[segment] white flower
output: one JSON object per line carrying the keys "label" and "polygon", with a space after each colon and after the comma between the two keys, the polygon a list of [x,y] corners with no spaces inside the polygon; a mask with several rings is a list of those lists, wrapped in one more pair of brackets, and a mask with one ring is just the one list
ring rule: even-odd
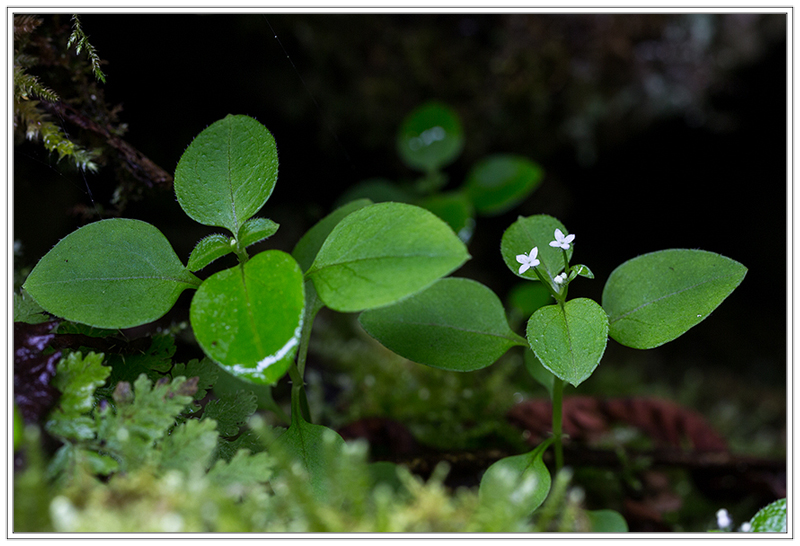
{"label": "white flower", "polygon": [[516,256],[516,260],[521,264],[519,271],[519,275],[523,273],[531,267],[535,267],[541,263],[536,257],[538,253],[538,247],[535,247],[531,250],[529,255],[524,254],[524,253]]}
{"label": "white flower", "polygon": [[554,233],[555,239],[548,244],[552,247],[559,247],[565,250],[568,250],[571,242],[575,239],[575,234],[572,234],[565,236],[561,230],[557,228]]}
{"label": "white flower", "polygon": [[751,522],[746,522],[742,523],[739,529],[740,532],[750,532],[752,527],[750,523]]}
{"label": "white flower", "polygon": [[567,277],[566,272],[563,272],[555,277],[554,280],[556,284],[562,284],[566,281]]}
{"label": "white flower", "polygon": [[723,508],[718,510],[716,514],[718,529],[725,529],[729,528],[732,524],[732,520],[727,510]]}

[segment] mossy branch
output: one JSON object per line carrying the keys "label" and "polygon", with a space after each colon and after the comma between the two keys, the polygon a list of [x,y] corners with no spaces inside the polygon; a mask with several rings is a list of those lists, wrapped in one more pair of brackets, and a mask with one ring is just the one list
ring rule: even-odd
{"label": "mossy branch", "polygon": [[56,92],[43,85],[36,76],[27,73],[18,65],[14,65],[14,84],[15,96],[20,98],[26,100],[32,97],[38,97],[51,102],[55,102],[60,100]]}
{"label": "mossy branch", "polygon": [[93,72],[97,80],[105,83],[106,78],[100,67],[101,61],[95,49],[88,40],[88,38],[82,29],[78,14],[72,15],[73,30],[68,41],[67,46],[69,48],[75,45],[76,53],[80,54],[83,49],[85,49],[90,60]]}

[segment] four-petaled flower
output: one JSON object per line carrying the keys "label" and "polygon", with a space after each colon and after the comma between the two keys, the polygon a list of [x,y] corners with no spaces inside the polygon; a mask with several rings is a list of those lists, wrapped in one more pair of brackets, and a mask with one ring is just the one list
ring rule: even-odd
{"label": "four-petaled flower", "polygon": [[524,254],[524,253],[516,256],[516,260],[521,264],[522,264],[519,269],[519,274],[523,273],[532,267],[536,267],[540,262],[536,257],[538,253],[538,247],[535,247],[531,250],[529,255]]}
{"label": "four-petaled flower", "polygon": [[563,272],[555,277],[554,280],[555,284],[560,284],[564,283],[567,278],[567,276],[566,272]]}
{"label": "four-petaled flower", "polygon": [[575,238],[575,234],[571,234],[566,236],[563,233],[560,229],[556,228],[554,233],[555,239],[548,244],[552,247],[559,247],[565,250],[568,250],[570,245]]}

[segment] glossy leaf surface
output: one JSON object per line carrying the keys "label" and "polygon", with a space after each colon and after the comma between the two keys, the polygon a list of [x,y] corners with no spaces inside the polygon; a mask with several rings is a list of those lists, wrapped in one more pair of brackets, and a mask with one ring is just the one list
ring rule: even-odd
{"label": "glossy leaf surface", "polygon": [[510,154],[498,154],[483,159],[474,166],[468,175],[464,189],[466,194],[473,204],[478,214],[483,215],[497,215],[509,210],[527,198],[541,183],[545,173],[540,166],[524,157]]}
{"label": "glossy leaf surface", "polygon": [[521,516],[529,514],[538,508],[548,495],[551,484],[551,478],[549,472],[542,459],[544,452],[553,439],[544,442],[528,453],[501,459],[490,466],[483,475],[479,488],[479,501],[481,505],[492,507],[497,506],[503,506],[507,510],[514,510]]}
{"label": "glossy leaf surface", "polygon": [[703,320],[742,282],[747,270],[742,264],[718,254],[701,250],[679,249],[670,249],[643,255],[625,262],[612,272],[603,290],[602,303],[609,317],[610,336],[621,344],[638,349],[647,349],[657,347],[678,337]]}
{"label": "glossy leaf surface", "polygon": [[463,149],[464,139],[461,124],[458,116],[455,111],[443,104],[435,102],[430,102],[419,107],[410,113],[403,122],[398,132],[397,143],[398,153],[405,164],[412,168],[423,171],[432,171],[445,166],[457,158]]}
{"label": "glossy leaf surface", "polygon": [[212,234],[200,240],[190,254],[187,267],[190,271],[195,272],[205,267],[217,259],[233,252],[234,248],[230,243],[232,238],[221,234]]}
{"label": "glossy leaf surface", "polygon": [[[569,234],[566,229],[557,219],[547,215],[536,215],[528,217],[519,217],[504,233],[501,240],[501,253],[506,264],[512,272],[521,277],[533,280],[539,280],[532,267],[523,273],[519,274],[520,263],[516,260],[516,256],[522,254],[529,254],[534,247],[539,248],[537,257],[540,261],[539,269],[552,280],[564,269],[563,251],[559,248],[554,248],[548,245],[554,238],[555,229],[560,229],[565,235]],[[572,244],[566,252],[569,259],[572,255],[573,247]]]}
{"label": "glossy leaf surface", "polygon": [[510,330],[501,302],[490,289],[475,281],[458,278],[445,278],[438,281],[428,288],[394,305],[363,312],[358,321],[368,333],[392,351],[412,361],[438,368],[456,371],[472,371],[491,365],[513,346],[527,344],[525,340]]}
{"label": "glossy leaf surface", "polygon": [[559,305],[551,305],[540,308],[531,317],[527,326],[527,338],[534,353],[543,366],[557,377],[573,385],[577,386],[590,376],[599,363],[605,350],[608,333],[608,319],[604,310],[595,301],[585,298],[577,298],[566,302],[563,308]]}
{"label": "glossy leaf surface", "polygon": [[292,252],[292,256],[297,260],[303,271],[307,271],[313,263],[320,249],[328,236],[337,224],[349,214],[373,203],[368,199],[357,199],[338,208],[323,218],[305,233],[297,243]]}
{"label": "glossy leaf surface", "polygon": [[304,305],[303,277],[298,264],[286,253],[274,249],[258,254],[242,265],[216,273],[204,281],[193,298],[190,310],[191,324],[198,342],[206,354],[232,374],[255,383],[272,384],[285,375],[299,343]]}
{"label": "glossy leaf surface", "polygon": [[456,269],[470,257],[465,246],[443,221],[428,211],[416,206],[397,203],[380,203],[367,206],[352,213],[339,222],[324,242],[306,276],[312,280],[320,298],[329,308],[344,312],[353,312],[388,305],[422,290]]}
{"label": "glossy leaf surface", "polygon": [[40,260],[25,282],[24,287],[30,296],[47,311],[59,317],[101,328],[126,328],[154,321],[168,312],[184,289],[197,287],[201,282],[184,267],[164,235],[149,223],[130,219],[107,219],[83,226],[60,241]]}
{"label": "glossy leaf surface", "polygon": [[247,116],[229,115],[205,129],[196,137],[183,154],[175,170],[174,185],[176,196],[183,210],[193,219],[202,224],[227,228],[233,234],[238,234],[240,227],[264,205],[274,189],[278,172],[278,156],[275,140],[268,130],[256,120]]}

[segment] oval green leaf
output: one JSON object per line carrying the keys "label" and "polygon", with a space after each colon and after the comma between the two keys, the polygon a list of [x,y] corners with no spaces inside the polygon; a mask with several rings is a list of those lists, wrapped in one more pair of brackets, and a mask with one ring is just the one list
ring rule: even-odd
{"label": "oval green leaf", "polygon": [[249,218],[241,227],[238,235],[239,245],[243,248],[264,240],[275,234],[279,228],[279,224],[267,218]]}
{"label": "oval green leaf", "polygon": [[337,224],[349,214],[373,203],[367,198],[356,200],[348,203],[338,208],[319,221],[303,235],[296,245],[292,252],[292,256],[297,260],[303,271],[307,271],[313,263],[319,251],[326,239]]}
{"label": "oval green leaf", "polygon": [[320,249],[306,276],[312,280],[320,298],[329,308],[344,312],[355,312],[391,304],[424,289],[462,265],[469,257],[466,247],[443,221],[428,211],[416,206],[398,203],[379,203],[364,207],[346,216],[331,232]]}
{"label": "oval green leaf", "polygon": [[205,267],[217,259],[233,252],[234,248],[231,244],[231,238],[221,234],[212,234],[200,240],[192,251],[187,264],[189,271],[195,272]]}
{"label": "oval green leaf", "polygon": [[750,532],[766,532],[783,533],[787,532],[787,499],[783,498],[772,503],[758,511],[750,521]]}
{"label": "oval green leaf", "polygon": [[418,205],[430,211],[445,221],[465,244],[468,244],[474,231],[475,226],[474,211],[471,203],[462,192],[453,192],[449,193],[437,194],[426,198],[417,203]]}
{"label": "oval green leaf", "polygon": [[[556,219],[547,215],[535,215],[528,217],[519,217],[504,233],[501,240],[501,251],[505,264],[518,276],[532,280],[539,280],[532,267],[522,274],[519,273],[520,264],[516,259],[516,255],[529,254],[534,247],[538,248],[539,270],[552,280],[564,269],[563,251],[559,248],[550,247],[549,243],[555,240],[554,233],[556,229],[560,229],[564,234],[568,235],[566,228]],[[566,251],[568,258],[572,256],[574,246],[570,244],[570,249]]]}
{"label": "oval green leaf", "polygon": [[183,210],[193,219],[202,224],[228,228],[234,236],[239,233],[240,227],[264,205],[274,189],[278,172],[278,156],[275,140],[268,130],[256,120],[247,116],[229,115],[205,129],[193,140],[180,159],[175,171],[174,184],[176,196]]}
{"label": "oval green leaf", "polygon": [[602,303],[609,317],[610,336],[621,344],[638,349],[647,349],[657,347],[678,337],[706,318],[744,279],[747,269],[740,263],[715,253],[690,249],[670,249],[643,255],[625,262],[612,272],[603,290]]}
{"label": "oval green leaf", "polygon": [[608,318],[604,310],[594,301],[586,298],[577,298],[566,302],[565,306],[551,305],[540,308],[531,317],[527,326],[527,337],[531,348],[542,365],[557,377],[577,387],[581,383],[590,376],[599,363],[605,350],[608,334]]}
{"label": "oval green leaf", "polygon": [[544,452],[553,440],[549,439],[528,453],[504,458],[497,461],[488,468],[481,479],[478,492],[480,505],[490,509],[502,506],[504,510],[514,510],[520,517],[530,514],[540,506],[550,492],[551,480],[549,472],[542,459]]}
{"label": "oval green leaf", "polygon": [[510,330],[502,304],[496,295],[488,288],[473,280],[458,278],[447,278],[439,280],[427,289],[393,305],[363,312],[358,319],[365,331],[395,353],[415,362],[453,371],[472,371],[490,366],[514,345],[527,346],[527,341]]}
{"label": "oval green leaf", "polygon": [[442,168],[456,159],[463,149],[464,141],[463,132],[459,118],[455,111],[443,104],[436,102],[429,102],[412,111],[404,120],[398,132],[397,143],[398,153],[405,164],[412,168],[426,172]]}
{"label": "oval green leaf", "polygon": [[304,306],[304,294],[302,273],[296,261],[286,253],[273,249],[256,255],[244,264],[216,273],[204,281],[193,298],[190,310],[191,324],[198,342],[206,354],[233,375],[254,383],[273,384],[286,373],[299,344]]}
{"label": "oval green leaf", "polygon": [[500,214],[509,210],[524,200],[540,185],[544,175],[543,169],[537,164],[524,157],[510,154],[498,154],[486,158],[477,163],[468,174],[464,189],[479,215],[487,216]]}
{"label": "oval green leaf", "polygon": [[319,425],[309,423],[302,417],[298,402],[293,398],[292,407],[292,422],[290,427],[276,439],[269,449],[277,451],[300,463],[307,474],[309,484],[316,499],[325,499],[330,502],[330,497],[338,497],[340,492],[331,490],[329,477],[331,465],[335,463],[335,458],[340,456],[341,451],[345,446],[345,442],[341,436],[332,429]]}
{"label": "oval green leaf", "polygon": [[101,328],[127,328],[154,321],[170,310],[183,290],[200,286],[200,281],[184,267],[164,235],[155,227],[145,222],[129,219],[107,219],[83,226],[60,241],[40,260],[23,285],[28,294],[45,310],[59,317]]}

